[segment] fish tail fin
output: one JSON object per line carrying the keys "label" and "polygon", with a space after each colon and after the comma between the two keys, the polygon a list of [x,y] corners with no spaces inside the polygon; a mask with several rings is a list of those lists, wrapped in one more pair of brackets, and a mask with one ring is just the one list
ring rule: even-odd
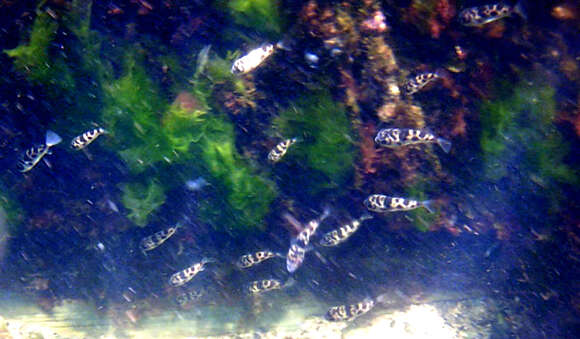
{"label": "fish tail fin", "polygon": [[373,215],[367,212],[365,212],[359,217],[360,221],[364,221],[366,220],[373,219],[374,217]]}
{"label": "fish tail fin", "polygon": [[278,252],[273,253],[278,257],[281,258],[285,259],[286,257],[286,255],[283,255],[285,254]]}
{"label": "fish tail fin", "polygon": [[329,216],[331,212],[331,207],[328,205],[327,204],[324,208],[323,212],[319,219],[320,221],[321,222]]}
{"label": "fish tail fin", "polygon": [[389,295],[388,293],[384,293],[378,296],[374,299],[377,304],[384,304],[388,302],[389,302]]}
{"label": "fish tail fin", "polygon": [[217,262],[217,259],[214,258],[204,257],[201,261],[202,264],[213,263]]}
{"label": "fish tail fin", "polygon": [[513,8],[513,12],[520,16],[523,20],[527,21],[528,19],[528,17],[526,7],[525,0],[519,0]]}
{"label": "fish tail fin", "polygon": [[449,153],[452,144],[449,140],[442,138],[437,138],[437,142],[440,147],[442,148],[445,153]]}
{"label": "fish tail fin", "polygon": [[296,282],[296,281],[291,275],[284,283],[282,286],[282,288],[287,288],[293,286]]}
{"label": "fish tail fin", "polygon": [[424,208],[430,213],[434,213],[433,205],[433,201],[431,200],[426,200],[421,203]]}
{"label": "fish tail fin", "polygon": [[110,134],[110,132],[106,129],[101,127],[100,129],[99,127],[99,131],[102,133],[100,134]]}
{"label": "fish tail fin", "polygon": [[50,147],[59,144],[61,141],[62,143],[62,138],[57,134],[54,132],[50,130],[47,130],[46,135],[45,144]]}

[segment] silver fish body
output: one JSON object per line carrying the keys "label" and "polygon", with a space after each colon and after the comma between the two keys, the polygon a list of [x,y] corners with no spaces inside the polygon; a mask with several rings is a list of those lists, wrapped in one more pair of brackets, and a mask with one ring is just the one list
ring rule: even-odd
{"label": "silver fish body", "polygon": [[437,143],[442,148],[444,152],[449,153],[452,143],[446,139],[438,137],[432,133],[429,129],[394,128],[387,128],[385,129],[381,129],[377,134],[374,140],[376,144],[384,147],[395,148],[410,145],[422,144]]}
{"label": "silver fish body", "polygon": [[491,4],[467,8],[461,11],[458,15],[458,20],[463,26],[478,27],[501,19],[510,16],[515,13],[520,15],[525,18],[525,16],[522,11],[520,4],[513,6],[503,3],[497,3],[495,4]]}
{"label": "silver fish body", "polygon": [[17,163],[17,167],[20,172],[24,173],[29,171],[36,166],[37,163],[47,154],[48,154],[51,147],[58,144],[62,141],[61,137],[55,133],[51,131],[47,131],[45,139],[45,143],[30,148],[25,151],[20,157]]}
{"label": "silver fish body", "polygon": [[271,162],[277,162],[281,160],[282,158],[287,152],[290,146],[291,146],[299,140],[296,138],[290,138],[292,139],[287,139],[279,143],[269,152],[268,156],[268,160]]}
{"label": "silver fish body", "polygon": [[260,66],[264,61],[274,53],[275,48],[273,44],[265,44],[251,51],[247,54],[234,61],[231,70],[232,74],[243,74],[248,73],[254,70]]}
{"label": "silver fish body", "polygon": [[305,257],[305,253],[309,248],[310,239],[315,233],[322,221],[328,217],[330,213],[329,209],[325,209],[322,215],[318,218],[311,220],[291,243],[288,253],[286,257],[286,263],[288,272],[292,273],[301,265]]}
{"label": "silver fish body", "polygon": [[302,264],[305,258],[306,248],[303,247],[294,242],[290,247],[288,253],[286,257],[286,266],[288,272],[292,273],[298,269]]}
{"label": "silver fish body", "polygon": [[99,127],[91,130],[87,131],[80,135],[74,138],[71,143],[71,147],[76,150],[80,150],[86,147],[95,140],[101,135],[109,133],[104,129]]}
{"label": "silver fish body", "polygon": [[344,242],[357,231],[365,220],[373,218],[370,214],[366,214],[357,219],[353,220],[349,223],[340,227],[323,235],[319,243],[322,246],[329,247],[336,246]]}
{"label": "silver fish body", "polygon": [[269,259],[277,257],[283,257],[283,255],[266,250],[262,250],[264,251],[260,251],[253,253],[247,254],[242,256],[237,260],[236,265],[240,268],[248,268],[258,264]]}
{"label": "silver fish body", "polygon": [[172,236],[180,226],[178,223],[178,225],[159,231],[151,235],[146,237],[141,240],[139,246],[141,250],[145,252],[150,251],[156,248],[162,244]]}
{"label": "silver fish body", "polygon": [[417,208],[422,207],[426,208],[430,213],[433,213],[432,205],[432,201],[428,200],[424,201],[419,201],[411,199],[396,197],[387,196],[382,194],[372,194],[365,199],[364,204],[366,208],[370,211],[381,213],[389,212],[404,211],[412,210]]}
{"label": "silver fish body", "polygon": [[354,304],[348,305],[343,305],[331,307],[326,313],[325,318],[330,321],[350,321],[368,312],[373,308],[375,304],[373,300],[368,298],[360,302]]}
{"label": "silver fish body", "polygon": [[198,273],[205,270],[205,265],[210,262],[214,262],[216,260],[204,258],[201,262],[194,264],[187,268],[175,273],[170,277],[169,282],[170,285],[176,287],[181,286],[185,284],[195,277]]}

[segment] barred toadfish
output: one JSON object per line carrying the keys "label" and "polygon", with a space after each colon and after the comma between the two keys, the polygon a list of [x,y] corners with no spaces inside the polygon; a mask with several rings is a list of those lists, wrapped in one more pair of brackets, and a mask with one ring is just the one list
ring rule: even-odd
{"label": "barred toadfish", "polygon": [[274,290],[288,287],[294,284],[294,280],[290,277],[286,282],[282,283],[279,279],[270,279],[258,280],[250,282],[246,287],[247,293],[251,295],[255,295]]}
{"label": "barred toadfish", "polygon": [[298,138],[290,138],[292,139],[287,139],[279,143],[269,152],[268,156],[268,160],[271,162],[278,162],[285,155],[289,148],[291,146],[298,141]]}
{"label": "barred toadfish", "polygon": [[36,166],[36,165],[44,156],[44,155],[48,154],[51,147],[58,144],[62,141],[62,138],[54,132],[48,130],[46,133],[45,142],[44,144],[38,145],[30,148],[23,153],[17,162],[17,166],[20,172],[24,173],[29,171]]}
{"label": "barred toadfish", "polygon": [[379,144],[380,146],[394,148],[409,145],[429,143],[436,143],[447,153],[449,152],[452,144],[449,140],[435,136],[429,129],[392,128],[385,129],[381,129],[377,134],[375,138],[375,143]]}
{"label": "barred toadfish", "polygon": [[265,44],[260,47],[252,50],[247,54],[234,61],[231,69],[231,73],[236,74],[244,74],[252,71],[257,68],[269,57],[273,54],[275,49],[273,44]]}
{"label": "barred toadfish", "polygon": [[357,231],[365,220],[371,219],[374,217],[369,214],[364,214],[358,219],[353,220],[349,223],[344,225],[339,228],[324,234],[322,238],[319,242],[320,245],[327,247],[336,246],[344,242]]}
{"label": "barred toadfish", "polygon": [[348,305],[343,305],[331,307],[326,313],[325,318],[330,321],[350,321],[370,311],[375,305],[374,299],[367,298],[362,301],[354,304]]}
{"label": "barred toadfish", "polygon": [[365,199],[364,204],[367,209],[374,212],[384,213],[385,212],[406,211],[414,209],[421,207],[424,207],[428,212],[433,213],[432,204],[432,200],[420,201],[410,199],[398,197],[393,197],[380,194],[372,194]]}
{"label": "barred toadfish", "polygon": [[248,268],[258,264],[264,261],[272,258],[279,257],[284,258],[283,254],[271,252],[267,250],[264,250],[244,255],[239,258],[236,264],[239,268]]}
{"label": "barred toadfish", "polygon": [[178,224],[175,226],[173,226],[155,233],[142,239],[139,246],[141,250],[145,252],[150,251],[158,247],[173,235],[182,225]]}
{"label": "barred toadfish", "polygon": [[465,26],[478,27],[512,15],[514,13],[519,15],[525,19],[526,15],[523,10],[521,3],[518,3],[514,6],[503,3],[497,3],[495,4],[491,4],[467,8],[461,11],[458,15],[458,19],[461,24]]}
{"label": "barred toadfish", "polygon": [[213,259],[205,258],[200,262],[195,264],[181,271],[175,273],[171,276],[169,280],[169,284],[175,287],[181,286],[185,284],[195,277],[201,271],[205,270],[205,264],[216,261]]}
{"label": "barred toadfish", "polygon": [[319,218],[311,220],[303,229],[296,238],[292,240],[288,253],[286,257],[286,264],[288,272],[292,273],[301,265],[305,257],[305,253],[309,248],[310,238],[314,235],[320,224],[323,221],[330,215],[330,209],[326,207],[323,213]]}
{"label": "barred toadfish", "polygon": [[84,148],[94,141],[101,135],[109,133],[104,129],[99,127],[88,131],[74,138],[71,143],[71,147],[76,150],[80,150]]}
{"label": "barred toadfish", "polygon": [[440,78],[439,73],[435,72],[425,72],[417,75],[407,80],[403,87],[405,95],[411,95],[419,91],[426,86],[430,82]]}

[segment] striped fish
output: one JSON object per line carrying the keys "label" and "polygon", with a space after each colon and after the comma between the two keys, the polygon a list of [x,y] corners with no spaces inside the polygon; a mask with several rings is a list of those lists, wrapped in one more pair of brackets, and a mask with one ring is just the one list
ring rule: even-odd
{"label": "striped fish", "polygon": [[71,147],[76,150],[80,150],[86,147],[95,140],[101,135],[109,133],[104,129],[99,127],[91,130],[87,131],[80,135],[74,138],[71,143]]}
{"label": "striped fish", "polygon": [[298,138],[290,138],[292,139],[287,139],[279,143],[269,152],[268,156],[268,160],[273,163],[280,161],[284,155],[285,155],[289,148],[291,146],[298,141]]}
{"label": "striped fish", "polygon": [[385,212],[406,211],[414,209],[421,207],[424,207],[428,212],[433,213],[432,204],[432,200],[420,201],[410,199],[398,197],[393,197],[380,194],[373,194],[365,199],[364,204],[367,209],[374,212],[384,213]]}
{"label": "striped fish", "polygon": [[358,219],[352,220],[351,222],[323,235],[319,242],[320,245],[327,247],[336,246],[344,242],[357,231],[365,220],[372,219],[373,216],[369,214],[364,214]]}
{"label": "striped fish", "polygon": [[343,305],[331,307],[327,312],[325,318],[330,321],[350,321],[370,311],[374,307],[375,303],[372,298],[367,298],[362,301],[354,304],[348,305]]}
{"label": "striped fish", "polygon": [[213,259],[205,258],[200,262],[194,264],[187,268],[175,273],[171,276],[169,280],[169,284],[174,287],[182,286],[188,282],[196,276],[200,272],[205,270],[205,264],[216,261]]}
{"label": "striped fish", "polygon": [[142,239],[139,245],[140,249],[144,252],[150,251],[156,248],[162,244],[174,234],[181,227],[180,223],[175,226],[173,226],[155,233]]}
{"label": "striped fish", "polygon": [[24,173],[29,171],[36,166],[36,165],[45,155],[49,153],[50,148],[58,144],[62,141],[62,138],[54,132],[49,130],[46,132],[45,143],[40,145],[35,146],[28,149],[21,155],[17,163],[17,167],[20,172]]}

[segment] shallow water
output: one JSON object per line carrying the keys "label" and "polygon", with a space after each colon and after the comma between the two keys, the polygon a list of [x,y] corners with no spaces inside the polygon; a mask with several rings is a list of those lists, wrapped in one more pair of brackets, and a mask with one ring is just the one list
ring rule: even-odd
{"label": "shallow water", "polygon": [[[4,69],[0,82],[0,338],[527,338],[571,338],[580,326],[578,212],[580,148],[579,7],[571,2],[554,3],[543,1],[526,4],[527,19],[513,14],[478,27],[464,27],[456,20],[458,11],[481,2],[436,0],[336,2],[330,1],[102,1],[0,1],[0,60]],[[402,141],[383,148],[373,139],[382,128],[414,128],[435,136],[409,145]],[[367,210],[363,202],[371,193],[417,200],[420,208],[382,213]],[[320,246],[320,238],[367,213],[374,216],[336,247]],[[329,321],[329,307],[353,305],[373,301],[370,312],[341,321]],[[259,60],[241,58],[251,70],[244,74],[231,74],[234,61],[271,42],[273,53]],[[243,270],[236,264],[241,256],[264,250],[278,255]],[[286,258],[291,244],[301,245],[307,254],[295,272],[288,272]],[[30,150],[44,143],[48,130],[64,139],[40,159]],[[436,79],[409,96],[407,82],[425,72],[437,73]],[[247,287],[262,279],[275,279],[281,288],[252,295]],[[169,277],[201,261],[204,267],[186,276],[181,287],[171,283]],[[312,234],[304,230],[328,208],[331,213]],[[453,142],[449,154],[432,141],[439,137]],[[182,306],[176,300],[189,291],[199,296]],[[17,165],[22,156],[30,166],[23,173]],[[434,214],[420,206],[429,199]],[[85,144],[70,147],[75,136]]]}

